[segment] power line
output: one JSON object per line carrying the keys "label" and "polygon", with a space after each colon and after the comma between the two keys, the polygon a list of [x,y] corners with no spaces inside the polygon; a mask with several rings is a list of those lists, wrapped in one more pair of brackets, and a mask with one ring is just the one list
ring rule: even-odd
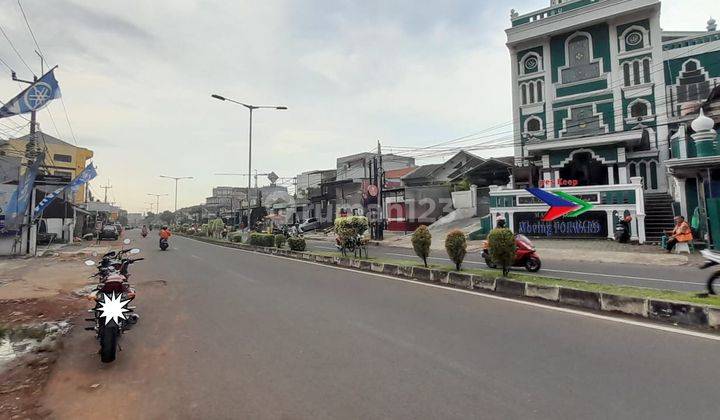
{"label": "power line", "polygon": [[28,19],[26,15],[23,7],[20,0],[18,0],[18,5],[25,21],[27,27],[30,33],[34,43],[38,51],[41,55],[41,56],[45,56],[41,49],[36,38],[34,33],[29,23]]}
{"label": "power line", "polygon": [[17,49],[2,27],[2,25],[0,25],[0,31],[8,42],[13,50],[21,61],[28,69],[33,75],[36,75],[33,71],[32,69],[27,63]]}
{"label": "power line", "polygon": [[66,108],[63,97],[61,96],[60,95],[60,100],[64,111],[67,123],[70,130],[73,141],[76,146],[78,145],[77,139],[74,132],[70,119],[69,114]]}

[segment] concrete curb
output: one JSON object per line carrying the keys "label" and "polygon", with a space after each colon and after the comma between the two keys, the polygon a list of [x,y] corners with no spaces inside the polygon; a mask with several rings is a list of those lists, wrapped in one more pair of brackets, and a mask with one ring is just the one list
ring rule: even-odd
{"label": "concrete curb", "polygon": [[280,255],[296,259],[312,261],[327,265],[332,265],[416,280],[445,286],[526,299],[555,302],[563,306],[611,314],[619,314],[645,318],[666,323],[708,329],[720,329],[720,308],[681,302],[666,301],[654,299],[633,297],[581,290],[559,286],[540,285],[501,277],[493,278],[481,275],[452,271],[448,271],[415,266],[401,266],[394,264],[386,264],[350,258],[326,256],[280,249],[259,247],[235,243],[217,241],[202,237],[179,235],[185,237],[217,245],[274,255]]}

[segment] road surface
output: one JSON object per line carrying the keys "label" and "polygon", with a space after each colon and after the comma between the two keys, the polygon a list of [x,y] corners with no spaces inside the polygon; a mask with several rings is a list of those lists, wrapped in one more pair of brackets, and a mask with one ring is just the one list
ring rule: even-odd
{"label": "road surface", "polygon": [[[577,262],[542,258],[542,269],[536,274],[557,278],[582,280],[600,283],[645,287],[681,291],[691,291],[704,292],[706,279],[711,273],[699,269],[696,263],[691,263],[681,266],[658,266],[638,264],[616,264],[585,262]],[[369,253],[371,257],[380,257],[394,259],[406,259],[417,260],[413,250],[407,248],[383,246],[369,246]],[[469,268],[488,268],[478,252],[469,252],[465,258],[464,265]],[[308,240],[308,249],[325,252],[337,250],[332,243],[326,241]],[[444,251],[433,250],[428,263],[452,265]],[[519,272],[527,272],[522,268],[512,268]]]}
{"label": "road surface", "polygon": [[720,408],[717,392],[720,344],[716,337],[695,336],[572,313],[374,275],[216,246],[184,238],[172,238],[170,251],[159,252],[155,239],[137,240],[147,260],[132,267],[139,294],[135,302],[142,317],[139,324],[123,338],[123,350],[112,365],[100,365],[92,332],[75,329],[49,381],[43,403],[58,418],[239,419],[441,418],[448,419],[614,418],[618,419],[669,418],[716,419]]}

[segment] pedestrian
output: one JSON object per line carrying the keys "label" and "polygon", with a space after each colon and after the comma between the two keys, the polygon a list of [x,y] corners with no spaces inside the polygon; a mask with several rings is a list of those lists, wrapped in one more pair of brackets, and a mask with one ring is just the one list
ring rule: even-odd
{"label": "pedestrian", "polygon": [[505,218],[501,213],[497,213],[496,216],[496,228],[505,228],[506,226],[506,222]]}
{"label": "pedestrian", "polygon": [[669,238],[667,242],[666,249],[669,254],[673,249],[677,243],[681,243],[690,242],[692,239],[692,233],[691,229],[689,225],[685,220],[683,216],[677,216],[674,218],[675,224],[675,228],[671,231],[667,231]]}

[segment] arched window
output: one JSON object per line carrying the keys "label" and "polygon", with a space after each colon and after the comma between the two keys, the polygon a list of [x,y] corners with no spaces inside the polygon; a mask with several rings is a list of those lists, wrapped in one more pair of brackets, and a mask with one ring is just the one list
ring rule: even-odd
{"label": "arched window", "polygon": [[698,65],[696,61],[692,59],[687,61],[684,64],[684,71],[686,72],[690,71],[694,71],[698,69]]}
{"label": "arched window", "polygon": [[522,59],[520,65],[520,70],[521,74],[529,74],[537,72],[542,70],[542,66],[540,58],[538,54],[532,52],[525,55]]}
{"label": "arched window", "polygon": [[631,105],[630,110],[630,116],[633,117],[643,117],[648,115],[649,113],[648,107],[646,103],[644,102],[638,101]]}
{"label": "arched window", "polygon": [[639,84],[641,83],[640,78],[640,65],[638,61],[634,61],[633,64],[633,80],[635,85]]}
{"label": "arched window", "polygon": [[650,61],[649,59],[645,59],[644,61],[643,59],[643,71],[644,81],[645,83],[649,83],[651,82],[650,73]]}
{"label": "arched window", "polygon": [[527,104],[527,89],[525,84],[523,84],[522,83],[521,88],[522,103],[523,105]]}
{"label": "arched window", "polygon": [[624,78],[624,82],[625,86],[630,86],[632,85],[631,81],[630,72],[630,64],[626,62],[623,66]]}
{"label": "arched window", "polygon": [[563,84],[568,83],[572,83],[599,77],[601,73],[599,60],[594,60],[592,53],[592,45],[590,35],[584,32],[578,32],[571,36],[566,41],[566,51],[567,63],[565,67],[560,70],[561,80]]}
{"label": "arched window", "polygon": [[533,82],[529,82],[528,84],[529,96],[529,103],[535,103],[535,95],[534,84]]}
{"label": "arched window", "polygon": [[537,92],[537,100],[538,102],[542,102],[543,100],[542,81],[538,81],[536,84]]}
{"label": "arched window", "polygon": [[536,132],[541,131],[541,122],[539,118],[535,117],[532,117],[527,120],[526,125],[526,131],[529,132]]}

